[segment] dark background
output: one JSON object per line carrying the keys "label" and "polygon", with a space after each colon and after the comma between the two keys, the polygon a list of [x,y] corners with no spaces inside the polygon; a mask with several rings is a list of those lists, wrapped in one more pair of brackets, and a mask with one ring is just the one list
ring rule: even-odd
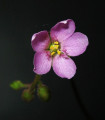
{"label": "dark background", "polygon": [[[26,1],[14,1],[16,0],[8,1],[4,0],[0,2],[0,120],[9,120],[7,119],[16,120],[77,120],[85,120],[89,119],[96,120],[105,120],[105,75],[104,71],[105,61],[105,19],[104,2],[100,0],[98,1],[81,1],[77,0],[61,1],[57,1],[52,0],[46,1],[42,0]],[[35,75],[33,71],[33,59],[34,53],[31,47],[30,41],[33,34],[42,30],[48,30],[58,22],[67,19],[73,19],[76,24],[76,31],[79,31],[87,35],[89,39],[89,45],[86,52],[80,56],[73,58],[77,66],[77,72],[74,78],[70,80],[62,79],[56,75],[52,70],[47,74],[42,76],[42,81],[51,89],[52,93],[52,99],[47,103],[41,102],[36,95],[35,100],[30,103],[26,103],[21,100],[21,91],[15,91],[10,88],[9,85],[12,81],[17,80],[21,80],[25,83],[29,83],[33,81]]]}

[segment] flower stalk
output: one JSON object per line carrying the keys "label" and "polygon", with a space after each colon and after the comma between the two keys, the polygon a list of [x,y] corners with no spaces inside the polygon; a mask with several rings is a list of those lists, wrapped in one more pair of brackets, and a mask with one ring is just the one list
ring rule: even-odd
{"label": "flower stalk", "polygon": [[30,87],[29,90],[31,92],[33,92],[35,88],[38,83],[41,83],[40,79],[41,77],[41,75],[36,74],[36,75],[33,82],[32,82]]}

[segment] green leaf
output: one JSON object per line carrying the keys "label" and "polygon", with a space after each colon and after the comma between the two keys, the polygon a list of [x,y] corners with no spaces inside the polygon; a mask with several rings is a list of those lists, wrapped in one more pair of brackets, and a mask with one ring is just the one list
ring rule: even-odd
{"label": "green leaf", "polygon": [[50,100],[51,95],[50,91],[48,87],[44,85],[39,85],[41,86],[38,86],[37,92],[39,97],[41,100],[46,102]]}
{"label": "green leaf", "polygon": [[11,88],[15,90],[18,90],[24,87],[24,85],[21,81],[17,80],[17,81],[12,82],[10,85]]}

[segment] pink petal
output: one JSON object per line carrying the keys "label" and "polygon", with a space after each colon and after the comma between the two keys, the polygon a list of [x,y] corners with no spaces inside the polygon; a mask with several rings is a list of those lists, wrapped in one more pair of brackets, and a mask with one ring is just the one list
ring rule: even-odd
{"label": "pink petal", "polygon": [[41,51],[43,52],[36,52],[34,58],[34,67],[33,71],[38,74],[45,74],[50,71],[51,67],[51,60],[52,62],[50,55],[49,57],[49,52],[45,51]]}
{"label": "pink petal", "polygon": [[84,53],[86,49],[89,43],[88,44],[88,40],[87,36],[82,33],[78,32],[75,33],[70,37],[65,40],[62,44],[61,47],[62,47],[62,51],[65,51],[68,55],[73,56],[77,56],[83,53],[83,51]]}
{"label": "pink petal", "polygon": [[64,55],[58,56],[60,55],[58,55],[54,57],[53,60],[53,69],[56,74],[62,78],[66,78],[70,79],[71,78],[75,75],[76,71],[76,66],[72,59]]}
{"label": "pink petal", "polygon": [[36,33],[32,36],[31,43],[33,50],[38,52],[43,50],[47,48],[50,42],[50,40],[49,35],[47,31],[43,31]]}
{"label": "pink petal", "polygon": [[52,40],[59,40],[57,41],[61,42],[73,34],[75,30],[75,24],[73,20],[69,19],[59,22],[53,27],[52,28],[50,33]]}

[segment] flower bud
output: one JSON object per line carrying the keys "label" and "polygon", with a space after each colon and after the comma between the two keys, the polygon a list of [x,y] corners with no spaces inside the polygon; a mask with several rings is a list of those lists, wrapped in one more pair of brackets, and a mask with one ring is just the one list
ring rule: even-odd
{"label": "flower bud", "polygon": [[29,102],[33,100],[34,98],[34,94],[29,91],[29,89],[25,89],[22,94],[22,99],[27,102]]}
{"label": "flower bud", "polygon": [[46,102],[49,101],[49,100],[51,96],[51,95],[50,91],[48,87],[42,84],[43,85],[39,85],[37,91],[37,93],[39,97],[41,100]]}
{"label": "flower bud", "polygon": [[15,90],[18,90],[24,87],[24,85],[21,81],[17,80],[17,81],[12,82],[10,85],[11,88]]}

